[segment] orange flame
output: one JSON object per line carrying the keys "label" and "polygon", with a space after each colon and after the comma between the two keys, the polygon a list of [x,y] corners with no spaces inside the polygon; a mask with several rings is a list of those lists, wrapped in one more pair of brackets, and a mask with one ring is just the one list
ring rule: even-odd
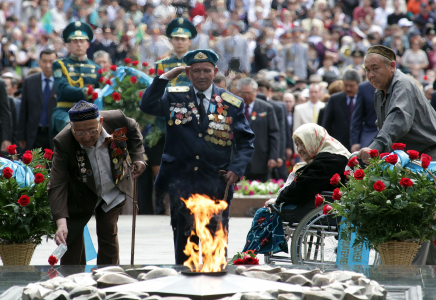
{"label": "orange flame", "polygon": [[[227,243],[227,231],[222,226],[222,222],[219,222],[214,237],[210,232],[206,226],[209,224],[211,218],[225,210],[228,205],[225,200],[215,201],[203,195],[194,194],[188,200],[182,199],[188,208],[194,216],[194,230],[192,230],[184,251],[184,253],[190,258],[184,262],[184,266],[188,266],[192,271],[201,272],[218,272],[225,268],[227,264],[225,253],[226,253]],[[200,268],[199,246],[195,243],[191,241],[191,237],[195,235],[200,239],[203,264]]]}

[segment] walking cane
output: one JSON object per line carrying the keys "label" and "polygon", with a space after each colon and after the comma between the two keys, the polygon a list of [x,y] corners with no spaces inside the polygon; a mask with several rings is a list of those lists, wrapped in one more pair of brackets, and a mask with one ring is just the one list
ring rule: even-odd
{"label": "walking cane", "polygon": [[137,182],[137,178],[135,178],[134,181],[134,190],[133,205],[133,209],[132,228],[132,235],[131,254],[131,264],[133,267],[134,263],[134,258],[135,242],[135,238],[136,220],[136,216],[138,209],[138,199]]}

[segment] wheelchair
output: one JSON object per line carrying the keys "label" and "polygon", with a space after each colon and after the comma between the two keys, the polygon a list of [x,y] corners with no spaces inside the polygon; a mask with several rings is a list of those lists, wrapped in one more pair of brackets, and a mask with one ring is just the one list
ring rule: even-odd
{"label": "wheelchair", "polygon": [[[310,205],[292,210],[284,210],[280,211],[273,205],[269,205],[272,211],[281,216],[284,229],[285,240],[288,244],[289,250],[289,256],[273,254],[272,252],[264,254],[264,259],[266,264],[282,263],[303,264],[312,264],[316,265],[323,264],[336,264],[336,253],[339,237],[339,228],[340,218],[336,218],[332,215],[323,215],[323,208],[326,204],[320,206],[315,209],[312,203]],[[321,194],[329,203],[332,196],[332,192],[322,192]]]}

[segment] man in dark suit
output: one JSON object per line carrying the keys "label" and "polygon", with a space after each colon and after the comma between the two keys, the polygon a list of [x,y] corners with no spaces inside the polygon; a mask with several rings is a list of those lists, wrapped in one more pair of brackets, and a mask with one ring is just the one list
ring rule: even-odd
{"label": "man in dark suit", "polygon": [[360,73],[353,69],[348,69],[343,73],[344,91],[332,95],[326,107],[322,125],[332,137],[336,138],[340,142],[350,151],[350,124],[356,101],[356,95],[358,90],[358,86],[362,78]]}
{"label": "man in dark suit", "polygon": [[[187,199],[194,194],[203,194],[212,199],[224,199],[225,191],[228,187],[228,207],[222,213],[221,219],[223,228],[228,229],[230,203],[233,196],[233,184],[243,176],[246,166],[252,157],[254,135],[243,113],[243,104],[241,99],[214,85],[213,81],[218,71],[216,64],[219,57],[213,50],[200,49],[186,53],[182,59],[186,65],[174,68],[160,76],[156,77],[144,93],[139,107],[145,113],[165,118],[167,131],[160,169],[155,183],[156,187],[170,195],[171,223],[173,231],[176,264],[182,264],[190,258],[183,252],[193,227],[194,218],[181,199]],[[167,84],[184,71],[191,82],[191,86],[174,86],[166,88]],[[220,217],[214,215],[208,227],[213,237]],[[193,235],[190,240],[198,244],[199,237]]]}
{"label": "man in dark suit", "polygon": [[375,88],[367,80],[359,85],[356,99],[356,103],[351,123],[350,133],[351,145],[351,151],[352,153],[360,150],[361,148],[368,147],[377,135],[378,131],[376,123],[377,118],[374,106],[374,96]]}
{"label": "man in dark suit", "polygon": [[237,87],[240,95],[244,100],[245,105],[244,110],[244,114],[256,136],[254,143],[254,153],[245,173],[245,177],[250,180],[258,180],[264,182],[269,179],[269,173],[270,169],[277,167],[277,161],[280,156],[280,135],[278,123],[275,114],[273,106],[267,102],[256,98],[258,88],[258,84],[251,78],[242,78],[239,82]]}
{"label": "man in dark suit", "polygon": [[[117,233],[117,223],[120,212],[125,203],[133,198],[134,188],[134,179],[146,169],[143,154],[142,136],[136,121],[127,117],[119,110],[112,110],[99,112],[95,104],[81,100],[69,110],[70,123],[54,138],[54,149],[53,162],[48,190],[48,196],[52,214],[58,228],[55,238],[57,244],[64,243],[69,248],[61,260],[61,265],[82,265],[86,264],[83,236],[84,227],[95,212],[98,241],[98,248],[97,265],[119,265],[119,249]],[[130,156],[131,164],[124,158]]]}
{"label": "man in dark suit", "polygon": [[52,73],[52,67],[53,61],[57,59],[57,55],[55,51],[47,49],[40,53],[39,67],[42,69],[42,72],[28,76],[23,83],[22,96],[18,129],[18,138],[20,147],[26,150],[37,148],[48,149],[53,149],[53,137],[50,132],[51,118],[53,110],[56,106],[56,93],[54,85],[54,79]]}
{"label": "man in dark suit", "polygon": [[6,85],[4,80],[0,78],[0,134],[1,150],[2,154],[8,153],[6,148],[11,145],[12,135],[13,130],[12,125],[13,121],[10,102],[7,94]]}

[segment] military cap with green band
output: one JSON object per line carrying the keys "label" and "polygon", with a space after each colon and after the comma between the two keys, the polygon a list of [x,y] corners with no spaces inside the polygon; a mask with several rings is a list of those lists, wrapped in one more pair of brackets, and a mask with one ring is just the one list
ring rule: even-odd
{"label": "military cap with green band", "polygon": [[214,51],[207,49],[197,49],[199,50],[194,50],[186,53],[183,58],[183,61],[189,66],[195,63],[205,62],[209,62],[216,66],[218,59],[219,61],[219,57]]}
{"label": "military cap with green band", "polygon": [[371,54],[378,54],[387,58],[391,61],[396,61],[396,56],[393,50],[387,47],[380,45],[374,45],[376,46],[372,46],[367,50],[366,55]]}
{"label": "military cap with green band", "polygon": [[92,41],[93,37],[93,32],[90,26],[86,23],[85,23],[78,21],[74,21],[76,22],[71,22],[64,30],[62,35],[64,40],[67,44],[70,40],[75,39],[85,39],[89,41]]}
{"label": "military cap with green band", "polygon": [[197,31],[194,25],[188,19],[179,17],[181,18],[179,18],[173,19],[168,25],[166,29],[166,36],[169,38],[178,37],[182,37],[192,39],[196,37],[197,35]]}

